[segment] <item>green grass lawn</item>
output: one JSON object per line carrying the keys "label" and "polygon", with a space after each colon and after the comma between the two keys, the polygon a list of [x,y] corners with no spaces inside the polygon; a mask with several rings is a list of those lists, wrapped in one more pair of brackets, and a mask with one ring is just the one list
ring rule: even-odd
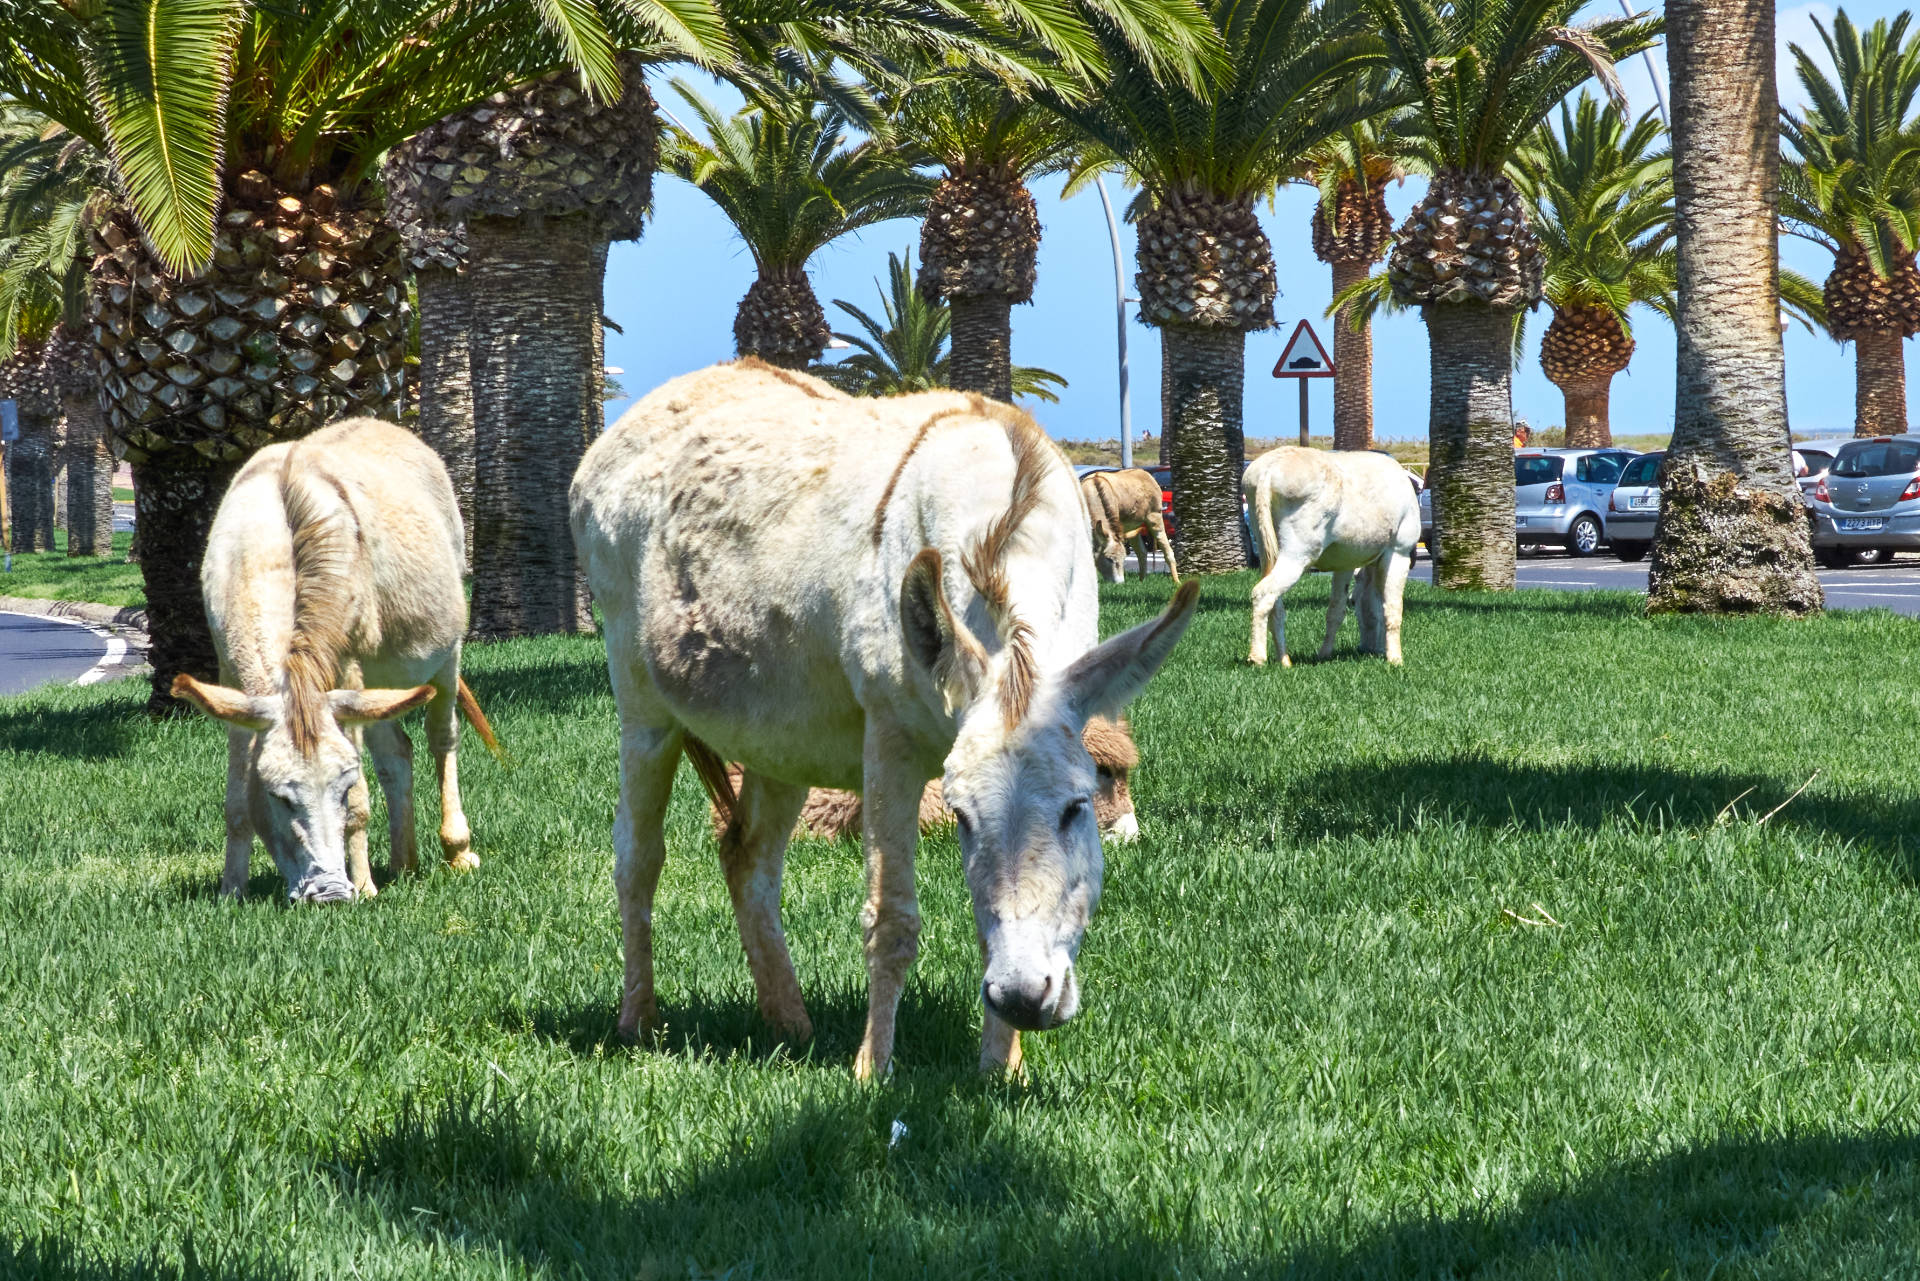
{"label": "green grass lawn", "polygon": [[[1881,612],[1846,612],[1808,623],[1640,619],[1629,595],[1532,592],[1497,598],[1411,591],[1404,670],[1350,654],[1284,671],[1245,668],[1247,576],[1209,581],[1192,633],[1136,709],[1142,842],[1109,850],[1105,900],[1082,951],[1083,1016],[1029,1045],[1023,1083],[976,1077],[977,957],[953,839],[922,845],[923,951],[903,1008],[895,1078],[868,1090],[849,1075],[864,1012],[856,847],[800,841],[789,856],[786,916],[818,1039],[798,1050],[766,1044],[691,773],[683,770],[656,920],[665,1045],[632,1051],[612,1040],[622,958],[609,871],[616,731],[595,640],[475,646],[468,672],[517,764],[468,751],[464,779],[483,868],[394,884],[370,905],[289,911],[263,854],[245,904],[217,900],[223,738],[208,722],[146,723],[143,684],[48,691],[0,706],[0,1274],[110,1281],[139,1277],[1062,1277],[1878,1277],[1913,1272],[1920,1253],[1920,926],[1910,834],[1920,813],[1912,758],[1920,626]],[[1145,618],[1168,595],[1165,579],[1107,590],[1110,628]],[[1311,654],[1326,587],[1317,577],[1294,593],[1294,652]]]}
{"label": "green grass lawn", "polygon": [[65,531],[56,531],[56,551],[14,555],[11,573],[0,573],[0,595],[31,598],[88,601],[115,606],[144,606],[144,588],[139,566],[124,560],[131,541],[131,533],[114,534],[115,557],[109,559],[67,556]]}

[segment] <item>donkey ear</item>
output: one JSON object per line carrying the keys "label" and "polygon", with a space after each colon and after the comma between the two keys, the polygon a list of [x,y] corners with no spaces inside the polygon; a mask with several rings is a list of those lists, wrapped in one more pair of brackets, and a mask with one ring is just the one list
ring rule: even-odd
{"label": "donkey ear", "polygon": [[410,689],[334,690],[328,695],[334,716],[341,724],[349,726],[393,719],[430,700],[436,692],[432,685],[423,685]]}
{"label": "donkey ear", "polygon": [[935,548],[923,549],[909,565],[901,586],[900,609],[906,650],[911,660],[931,677],[949,713],[971,702],[983,679],[988,663],[987,654],[974,636],[955,619],[942,588],[942,558]]}
{"label": "donkey ear", "polygon": [[277,699],[265,696],[252,696],[233,688],[201,682],[183,672],[176,676],[169,690],[174,698],[193,703],[211,716],[236,727],[257,732],[266,729],[272,722]]}
{"label": "donkey ear", "polygon": [[1193,618],[1200,583],[1191,578],[1180,586],[1167,610],[1158,619],[1136,627],[1106,641],[1073,662],[1062,677],[1065,700],[1081,724],[1094,715],[1115,716],[1140,693],[1170,653]]}

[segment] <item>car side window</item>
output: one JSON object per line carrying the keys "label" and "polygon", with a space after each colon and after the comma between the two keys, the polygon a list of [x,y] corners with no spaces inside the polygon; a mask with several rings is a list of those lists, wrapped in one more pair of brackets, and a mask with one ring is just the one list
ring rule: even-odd
{"label": "car side window", "polygon": [[1585,483],[1605,484],[1615,482],[1620,474],[1622,460],[1618,455],[1606,454],[1597,454],[1580,457],[1576,469],[1576,479]]}

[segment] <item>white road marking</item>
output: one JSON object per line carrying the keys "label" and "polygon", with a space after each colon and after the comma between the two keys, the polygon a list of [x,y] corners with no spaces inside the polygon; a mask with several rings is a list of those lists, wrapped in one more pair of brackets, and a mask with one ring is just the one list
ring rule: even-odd
{"label": "white road marking", "polygon": [[47,620],[88,630],[103,641],[106,647],[103,657],[73,682],[77,686],[89,685],[100,681],[113,674],[113,669],[123,663],[129,651],[125,641],[108,630],[83,621],[50,614],[28,614],[15,611],[1,611],[14,616]]}

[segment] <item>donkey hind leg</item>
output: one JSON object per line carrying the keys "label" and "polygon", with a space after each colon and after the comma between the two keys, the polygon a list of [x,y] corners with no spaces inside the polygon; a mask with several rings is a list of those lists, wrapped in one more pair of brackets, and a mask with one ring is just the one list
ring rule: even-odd
{"label": "donkey hind leg", "polygon": [[471,831],[464,812],[459,783],[457,757],[459,718],[457,699],[459,666],[456,662],[448,665],[433,682],[435,693],[425,710],[428,745],[435,762],[437,784],[441,801],[439,840],[444,858],[449,867],[458,871],[470,871],[479,867],[479,859],[473,852]]}
{"label": "donkey hind leg", "polygon": [[248,882],[253,833],[247,802],[247,774],[253,731],[229,727],[228,734],[229,757],[224,807],[225,833],[225,854],[220,893],[237,898],[245,893]]}
{"label": "donkey hind leg", "polygon": [[1178,585],[1180,580],[1174,554],[1166,533],[1164,519],[1157,511],[1149,515],[1147,526],[1157,547],[1167,562],[1170,576],[1174,584]]}
{"label": "donkey hind leg", "polygon": [[[347,795],[346,835],[347,871],[358,897],[373,898],[377,892],[372,879],[368,848],[367,830],[370,819],[370,799],[365,772],[362,768]],[[355,728],[351,733],[357,757],[363,754],[364,736],[362,729]]]}
{"label": "donkey hind leg", "polygon": [[1384,565],[1376,569],[1377,598],[1381,614],[1385,656],[1390,665],[1402,664],[1401,637],[1404,589],[1412,564],[1412,550],[1409,546],[1406,550],[1396,549],[1389,553]]}
{"label": "donkey hind leg", "polygon": [[915,891],[914,865],[918,833],[919,803],[927,778],[914,769],[903,767],[904,756],[884,734],[869,730],[864,750],[863,839],[868,893],[862,911],[863,936],[869,976],[869,1010],[865,1034],[855,1061],[855,1076],[862,1081],[885,1075],[891,1066],[898,1004],[907,971],[916,957],[921,924]]}
{"label": "donkey hind leg", "polygon": [[1338,633],[1345,616],[1348,602],[1348,590],[1354,575],[1352,570],[1337,570],[1332,572],[1330,594],[1325,635],[1317,656],[1321,660],[1329,659],[1333,653]]}
{"label": "donkey hind leg", "polygon": [[785,783],[748,771],[743,776],[737,807],[719,843],[719,855],[763,1018],[789,1042],[798,1043],[811,1039],[812,1031],[792,963],[781,920],[781,891],[784,855],[796,821],[808,795],[808,788]]}
{"label": "donkey hind leg", "polygon": [[386,802],[390,842],[388,867],[390,877],[413,868],[417,862],[412,745],[406,730],[394,721],[372,723],[366,730],[367,743]]}
{"label": "donkey hind leg", "polygon": [[1274,560],[1254,587],[1252,595],[1252,623],[1249,661],[1257,666],[1266,664],[1268,654],[1268,634],[1269,630],[1278,649],[1280,666],[1287,667],[1291,665],[1286,646],[1284,595],[1307,569],[1307,562],[1296,557]]}
{"label": "donkey hind leg", "polygon": [[622,1039],[631,1040],[657,1026],[651,922],[653,899],[666,854],[663,825],[682,742],[679,728],[631,724],[622,726],[620,749],[621,792],[614,825],[614,877],[622,925],[625,960],[625,979],[617,1029]]}

